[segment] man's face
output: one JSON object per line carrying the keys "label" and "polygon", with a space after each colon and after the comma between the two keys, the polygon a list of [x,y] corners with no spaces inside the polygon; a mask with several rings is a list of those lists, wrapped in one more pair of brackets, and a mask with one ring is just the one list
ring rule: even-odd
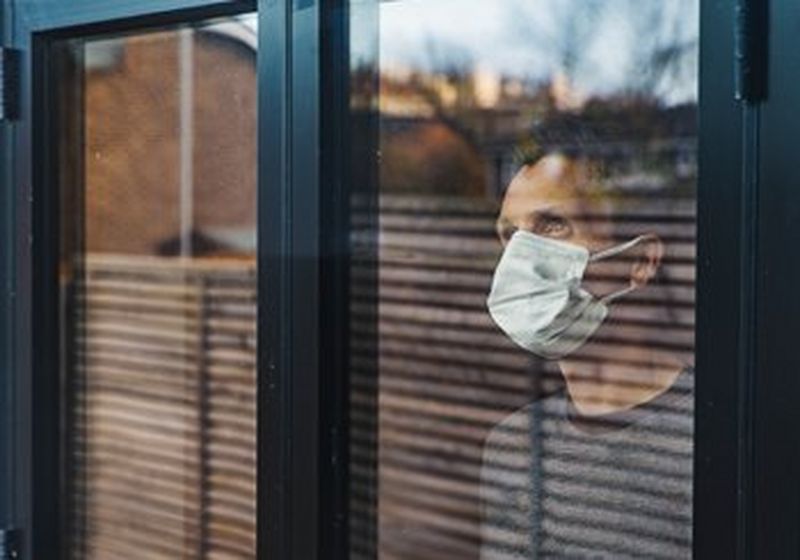
{"label": "man's face", "polygon": [[[507,189],[496,225],[498,235],[502,243],[506,244],[515,231],[524,230],[542,236],[582,246],[592,251],[606,248],[614,244],[611,216],[612,205],[608,199],[603,197],[589,165],[558,155],[550,155],[533,165],[522,168]],[[594,292],[590,270],[585,287]],[[589,267],[593,270],[600,264]]]}
{"label": "man's face", "polygon": [[[584,247],[591,253],[619,245],[637,235],[646,234],[646,241],[616,255],[588,263],[580,286],[599,299],[632,287],[640,290],[649,283],[660,268],[664,249],[660,238],[651,232],[628,230],[619,238],[617,213],[631,211],[624,198],[615,194],[603,185],[589,163],[552,154],[520,170],[507,189],[496,224],[497,233],[504,247],[516,230],[524,230],[540,236]],[[622,353],[658,347],[664,340],[664,330],[625,320],[605,321],[587,343],[569,357],[573,360],[580,359],[583,372],[590,366],[619,360]],[[673,319],[664,312],[673,307],[672,299],[663,290],[649,293],[650,302],[636,311],[637,320],[664,323]],[[609,314],[620,312],[621,306],[616,304],[609,307]]]}

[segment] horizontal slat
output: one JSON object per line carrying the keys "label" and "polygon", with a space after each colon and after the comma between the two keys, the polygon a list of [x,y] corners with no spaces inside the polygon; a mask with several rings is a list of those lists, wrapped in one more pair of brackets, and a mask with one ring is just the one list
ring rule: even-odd
{"label": "horizontal slat", "polygon": [[[498,329],[486,312],[486,298],[501,249],[494,230],[496,206],[461,200],[385,196],[380,198],[379,237],[353,235],[354,244],[375,241],[378,262],[355,260],[352,272],[352,481],[354,525],[367,529],[371,515],[381,515],[380,558],[416,558],[421,549],[442,559],[474,557],[477,549],[477,476],[485,435],[503,416],[530,401],[541,381],[553,391],[559,378],[534,379],[545,371],[532,366],[530,356],[510,342]],[[115,484],[134,485],[154,476],[153,488],[199,490],[194,481],[204,480],[206,516],[205,538],[209,559],[250,557],[254,546],[255,468],[256,271],[254,264],[91,254],[83,264],[83,280],[76,285],[78,361],[76,390],[89,392],[75,399],[78,429],[76,465],[85,464],[84,476],[95,476],[98,466],[118,474]],[[648,230],[659,234],[668,244],[671,317],[655,320],[650,310],[666,301],[645,288],[613,305],[611,318],[624,336],[587,348],[586,361],[617,359],[623,370],[637,365],[618,358],[634,333],[650,333],[661,345],[690,360],[694,341],[694,202],[666,200],[622,211],[616,223],[619,241]],[[600,288],[612,290],[625,283],[630,264],[621,262],[604,267],[605,278],[588,271]],[[124,507],[117,496],[95,493],[80,503]],[[96,542],[112,548],[118,544],[97,517]],[[369,556],[368,543],[355,532],[353,540]],[[379,513],[364,497],[378,491]],[[356,212],[352,218],[356,226],[374,223]],[[190,538],[176,547],[198,544]],[[134,534],[128,542],[147,542]],[[185,521],[198,526],[197,517]]]}

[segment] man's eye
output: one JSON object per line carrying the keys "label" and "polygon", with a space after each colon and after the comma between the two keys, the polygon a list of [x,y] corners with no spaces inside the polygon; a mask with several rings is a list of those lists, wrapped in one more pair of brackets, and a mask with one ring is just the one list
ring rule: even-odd
{"label": "man's eye", "polygon": [[541,215],[536,218],[534,225],[534,233],[545,236],[554,237],[568,237],[571,233],[571,227],[568,221],[563,217],[555,215]]}
{"label": "man's eye", "polygon": [[500,238],[503,243],[507,243],[513,235],[517,230],[518,228],[512,225],[504,225],[499,228],[499,234]]}

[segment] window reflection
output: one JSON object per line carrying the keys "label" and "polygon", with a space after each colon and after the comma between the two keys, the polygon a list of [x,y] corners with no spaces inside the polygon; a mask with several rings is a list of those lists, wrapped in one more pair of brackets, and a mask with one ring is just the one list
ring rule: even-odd
{"label": "window reflection", "polygon": [[[373,70],[378,79],[379,146],[377,280],[372,294],[362,263],[356,281],[354,396],[353,469],[361,500],[354,501],[353,557],[409,558],[682,557],[691,556],[696,153],[697,3],[691,0],[627,1],[580,0],[520,1],[407,0],[379,5],[380,43],[353,37],[354,122],[366,117]],[[370,48],[376,48],[376,67],[370,67]],[[370,521],[378,528],[375,539],[368,534]],[[354,205],[357,217],[371,208]],[[376,335],[363,327],[374,320]],[[363,304],[374,296],[375,309]]]}
{"label": "window reflection", "polygon": [[255,556],[256,380],[256,67],[255,19],[251,16],[210,22],[203,25],[99,39],[69,41],[57,63],[63,76],[61,138],[62,337],[64,348],[65,417],[68,555],[77,558],[250,558]]}

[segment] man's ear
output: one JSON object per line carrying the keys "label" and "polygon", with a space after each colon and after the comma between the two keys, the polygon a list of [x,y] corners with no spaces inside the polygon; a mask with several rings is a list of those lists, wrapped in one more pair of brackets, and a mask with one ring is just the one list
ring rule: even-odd
{"label": "man's ear", "polygon": [[658,270],[661,265],[664,254],[664,245],[660,238],[654,234],[648,234],[642,241],[638,251],[634,262],[631,267],[630,276],[631,286],[642,287],[649,283],[655,276]]}

